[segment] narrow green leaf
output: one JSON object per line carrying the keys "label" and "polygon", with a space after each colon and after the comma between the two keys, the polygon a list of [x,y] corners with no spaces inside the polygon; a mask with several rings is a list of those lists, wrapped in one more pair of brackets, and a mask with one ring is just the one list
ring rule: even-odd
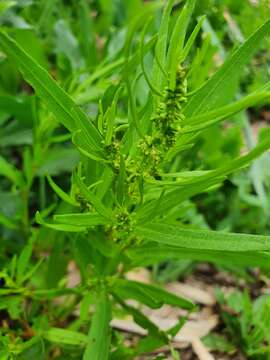
{"label": "narrow green leaf", "polygon": [[170,74],[170,88],[173,89],[175,88],[176,77],[177,67],[179,63],[180,54],[182,50],[185,38],[187,27],[196,2],[196,0],[187,0],[182,11],[181,12],[177,20],[171,36],[168,52],[167,59],[168,66],[168,70]]}
{"label": "narrow green leaf", "polygon": [[58,223],[84,227],[102,225],[111,223],[107,219],[97,213],[92,213],[88,212],[90,213],[76,213],[68,214],[54,215],[54,221]]}
{"label": "narrow green leaf", "polygon": [[2,175],[6,177],[10,180],[15,184],[19,186],[22,184],[23,180],[21,174],[14,166],[9,163],[0,155],[0,175]]}
{"label": "narrow green leaf", "polygon": [[[77,134],[77,141],[80,147],[81,148],[96,156],[103,158],[104,153],[101,147],[102,139],[100,134],[92,122],[80,108],[74,106],[70,110],[71,114],[73,117]],[[93,127],[98,135],[96,141],[93,137]]]}
{"label": "narrow green leaf", "polygon": [[85,347],[87,343],[88,339],[87,335],[77,332],[64,329],[60,328],[50,328],[50,329],[42,333],[43,338],[44,338],[50,342],[59,344],[72,345],[76,346]]}
{"label": "narrow green leaf", "polygon": [[179,63],[182,63],[187,57],[190,51],[192,46],[194,43],[199,32],[204,21],[206,17],[204,16],[202,16],[198,21],[197,25],[196,25],[183,49],[182,53],[180,55]]}
{"label": "narrow green leaf", "polygon": [[40,266],[43,262],[45,259],[46,258],[42,258],[38,260],[35,265],[31,267],[29,271],[26,272],[22,279],[22,283],[29,279],[30,279]]}
{"label": "narrow green leaf", "polygon": [[[224,165],[212,170],[202,172],[201,174],[196,172],[194,177],[189,176],[186,178],[181,179],[181,173],[175,174],[178,179],[179,176],[179,181],[149,180],[147,181],[151,183],[162,186],[178,186],[178,187],[203,183],[208,180],[221,179],[221,177],[225,177],[231,173],[236,171],[250,164],[251,161],[258,157],[270,148],[270,139],[266,139],[259,144],[248,153],[244,155],[230,161]],[[167,174],[167,176],[175,176],[172,174]],[[192,171],[190,175],[193,173]]]}
{"label": "narrow green leaf", "polygon": [[75,295],[80,295],[80,290],[77,288],[57,288],[55,289],[50,289],[34,290],[33,293],[33,297],[38,299],[42,298],[49,299],[61,296],[68,295],[77,294]]}
{"label": "narrow green leaf", "polygon": [[89,317],[89,310],[91,303],[92,305],[93,299],[93,294],[90,292],[89,292],[85,294],[81,301],[80,306],[80,319],[83,321],[87,321]]}
{"label": "narrow green leaf", "polygon": [[137,227],[135,231],[140,236],[147,241],[153,241],[172,246],[178,246],[183,248],[208,250],[240,252],[243,251],[263,251],[270,250],[270,237],[266,236],[243,234],[229,233],[225,233],[217,231],[201,230],[195,230],[186,228],[176,225],[171,225],[156,223],[150,223]]}
{"label": "narrow green leaf", "polygon": [[104,168],[103,176],[103,180],[97,188],[96,193],[99,198],[102,199],[109,190],[110,190],[114,176],[113,170],[109,167],[108,166]]}
{"label": "narrow green leaf", "polygon": [[159,329],[157,325],[156,325],[145,315],[138,309],[132,306],[125,303],[121,298],[114,294],[113,295],[117,301],[125,310],[128,314],[131,314],[135,322],[144,329],[148,330],[148,334],[163,341],[163,343],[168,343],[168,338],[166,333]]}
{"label": "narrow green leaf", "polygon": [[224,179],[224,177],[220,178],[216,178],[204,181],[188,186],[184,187],[174,190],[170,190],[165,193],[160,200],[158,199],[150,201],[142,205],[137,211],[135,216],[138,222],[146,222],[165,213],[167,211],[178,205],[185,200],[197,194],[202,193],[209,190],[213,186],[220,184]]}
{"label": "narrow green leaf", "polygon": [[185,121],[186,126],[181,130],[182,133],[186,133],[190,132],[199,131],[208,127],[212,125],[216,124],[229,117],[249,107],[253,106],[259,102],[266,101],[264,100],[270,99],[270,92],[260,92],[256,91],[240,100],[212,111],[207,112],[187,119]]}
{"label": "narrow green leaf", "polygon": [[176,259],[184,260],[188,259],[203,262],[205,261],[225,265],[235,265],[243,267],[259,267],[265,269],[270,269],[270,253],[257,251],[255,252],[246,251],[244,252],[222,251],[199,249],[191,249],[171,246],[164,244],[159,244],[155,242],[150,244],[147,243],[143,246],[126,251],[132,261],[134,267],[154,265],[169,259]]}
{"label": "narrow green leaf", "polygon": [[[155,50],[155,57],[159,62],[162,68],[165,68],[168,37],[170,17],[174,1],[175,0],[168,0],[165,6],[159,29],[158,38]],[[157,61],[155,61],[153,69],[153,84],[160,90],[162,90],[163,77],[163,73]]]}
{"label": "narrow green leaf", "polygon": [[212,175],[216,176],[220,176],[229,174],[233,172],[237,169],[239,169],[247,165],[253,160],[257,158],[266,151],[270,149],[270,139],[267,139],[260,142],[260,143],[244,156],[240,156],[237,158],[229,162],[223,166],[213,170]]}
{"label": "narrow green leaf", "polygon": [[116,185],[115,190],[117,198],[118,203],[121,205],[123,205],[126,193],[126,180],[127,176],[126,173],[125,162],[123,158],[123,156],[121,156],[120,161],[120,166],[119,173],[117,177]]}
{"label": "narrow green leaf", "polygon": [[[78,107],[64,90],[56,83],[45,69],[44,69],[30,56],[11,38],[4,31],[0,31],[0,42],[1,46],[8,55],[17,65],[27,80],[34,88],[38,95],[47,105],[56,117],[69,131],[73,132],[80,128],[78,125],[83,125],[88,140],[91,144],[91,149],[97,152],[101,152],[101,136],[93,124],[87,117],[85,113]],[[77,117],[74,119],[74,114]]]}
{"label": "narrow green leaf", "polygon": [[131,81],[127,78],[126,79],[126,86],[128,94],[129,100],[129,109],[131,116],[132,124],[136,130],[138,135],[141,137],[142,137],[141,125],[138,118],[138,114],[136,106],[135,92],[134,89],[135,83],[131,85]]}
{"label": "narrow green leaf", "polygon": [[167,178],[174,177],[178,178],[182,180],[186,179],[190,179],[202,176],[207,174],[211,171],[209,170],[193,170],[191,171],[183,171],[175,173],[160,173],[159,176]]}
{"label": "narrow green leaf", "polygon": [[143,74],[146,81],[149,87],[152,91],[152,93],[158,96],[162,97],[163,95],[152,83],[146,71],[144,63],[144,42],[147,29],[152,19],[150,19],[145,25],[142,32],[141,36],[140,45],[140,61]]}
{"label": "narrow green leaf", "polygon": [[239,79],[243,71],[245,66],[250,60],[254,53],[255,53],[264,37],[270,32],[270,20],[268,20],[254,33],[246,40],[244,44],[235,51],[232,54],[219,69],[190,99],[185,108],[185,116],[190,117],[206,111],[210,111],[215,107],[222,106],[232,99],[236,93]]}
{"label": "narrow green leaf", "polygon": [[151,184],[153,184],[159,186],[178,186],[176,187],[191,185],[196,183],[203,182],[207,179],[209,179],[213,178],[212,174],[213,174],[214,170],[209,170],[201,171],[193,170],[195,171],[186,172],[172,173],[164,174],[164,177],[169,177],[176,178],[176,181],[166,180],[147,179],[145,182]]}
{"label": "narrow green leaf", "polygon": [[112,219],[112,211],[103,205],[103,204],[100,199],[94,193],[94,192],[87,188],[87,187],[79,177],[80,176],[76,175],[75,180],[79,188],[81,194],[85,199],[86,200],[91,203],[99,214],[104,217],[110,219]]}
{"label": "narrow green leaf", "polygon": [[[189,310],[193,309],[194,305],[190,301],[180,297],[168,292],[160,287],[135,281],[119,279],[116,283],[116,288],[114,285],[114,291],[119,289],[119,287],[123,289],[124,297],[127,298],[129,297],[131,293],[138,293],[142,292],[148,295],[158,303],[158,302],[162,305],[167,304]],[[145,302],[140,300],[140,302]]]}
{"label": "narrow green leaf", "polygon": [[72,138],[72,143],[76,146],[78,151],[85,156],[92,160],[108,163],[109,161],[106,160],[98,154],[91,152],[91,149],[89,153],[89,151],[85,150],[84,145],[85,144],[82,139],[83,139],[81,130],[77,130],[79,131],[74,132]]}
{"label": "narrow green leaf", "polygon": [[103,292],[99,294],[94,315],[93,316],[89,333],[88,338],[88,344],[83,356],[83,360],[105,360],[109,359],[110,342],[111,334],[110,326],[111,316],[111,304],[107,294]]}
{"label": "narrow green leaf", "polygon": [[121,279],[118,279],[114,282],[113,287],[113,292],[118,295],[121,299],[132,299],[136,300],[141,303],[144,304],[153,309],[157,309],[161,307],[164,303],[158,299],[155,298],[149,291],[145,290],[145,288],[139,286],[135,283],[130,281]]}
{"label": "narrow green leaf", "polygon": [[37,223],[51,229],[59,231],[70,232],[83,232],[87,231],[87,228],[82,226],[77,226],[69,224],[60,224],[48,223],[44,221],[40,213],[37,210],[35,217]]}
{"label": "narrow green leaf", "polygon": [[47,178],[49,183],[52,188],[61,199],[66,202],[73,206],[79,206],[79,203],[68,194],[61,189],[53,180],[48,174]]}
{"label": "narrow green leaf", "polygon": [[21,253],[18,258],[17,263],[17,268],[16,275],[18,283],[19,284],[21,284],[24,277],[26,271],[29,265],[32,254],[33,248],[33,244],[31,239],[28,244],[24,247]]}
{"label": "narrow green leaf", "polygon": [[104,113],[104,118],[106,121],[106,128],[105,145],[109,145],[111,144],[114,131],[115,121],[117,110],[117,104],[123,87],[119,86],[115,93],[113,98],[112,105],[107,108],[105,115]]}

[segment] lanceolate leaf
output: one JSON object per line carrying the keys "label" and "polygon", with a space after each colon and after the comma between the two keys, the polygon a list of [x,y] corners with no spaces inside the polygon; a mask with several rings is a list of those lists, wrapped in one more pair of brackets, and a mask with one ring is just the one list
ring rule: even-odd
{"label": "lanceolate leaf", "polygon": [[270,99],[270,92],[255,92],[247,96],[242,99],[231,104],[217,109],[209,112],[203,113],[202,115],[198,115],[185,120],[186,125],[182,131],[184,133],[198,131],[204,129],[221,121],[235,114],[240,111],[252,106],[259,102],[264,101],[267,99]]}
{"label": "lanceolate leaf", "polygon": [[[260,143],[248,153],[244,155],[230,161],[224,165],[216,168],[205,173],[200,176],[188,179],[179,181],[180,186],[195,184],[197,183],[199,185],[202,181],[202,183],[208,180],[213,180],[212,181],[216,178],[224,177],[250,164],[250,162],[258,157],[270,148],[270,139],[266,139]],[[177,185],[177,182],[173,183],[174,182],[170,183]]]}
{"label": "lanceolate leaf", "polygon": [[147,241],[152,241],[172,246],[178,246],[182,248],[208,250],[241,252],[242,251],[263,251],[270,250],[270,237],[268,236],[228,233],[216,231],[202,230],[197,230],[186,228],[176,225],[171,225],[156,223],[151,223],[137,227],[136,231],[138,235]]}
{"label": "lanceolate leaf", "polygon": [[225,178],[223,177],[221,178],[208,179],[198,183],[171,191],[171,189],[164,194],[161,199],[152,200],[146,203],[141,207],[137,211],[135,216],[138,222],[147,222],[154,218],[159,216],[192,196],[209,190],[211,187],[221,183]]}
{"label": "lanceolate leaf", "polygon": [[84,226],[80,226],[69,224],[62,224],[48,223],[42,219],[42,217],[40,213],[38,212],[36,212],[36,217],[35,215],[36,221],[37,223],[51,229],[60,231],[69,232],[84,232],[88,229]]}
{"label": "lanceolate leaf", "polygon": [[[168,35],[170,16],[174,0],[168,0],[164,9],[164,10],[159,30],[157,43],[156,46],[155,55],[159,62],[160,62],[161,66],[165,67],[166,54],[167,48]],[[163,75],[161,70],[160,67],[157,62],[154,63],[153,76],[153,81],[155,86],[160,90],[162,90]]]}
{"label": "lanceolate leaf", "polygon": [[99,293],[98,300],[96,306],[95,312],[92,319],[88,339],[88,344],[83,356],[83,360],[107,360],[109,357],[110,340],[111,336],[110,334],[111,308],[111,304],[109,300],[108,296],[105,292]]}
{"label": "lanceolate leaf", "polygon": [[82,196],[91,204],[92,204],[98,213],[106,218],[111,219],[112,217],[112,211],[103,205],[103,204],[100,199],[95,195],[93,191],[87,188],[87,187],[79,177],[80,176],[75,176],[75,179],[80,191]]}
{"label": "lanceolate leaf", "polygon": [[146,32],[150,21],[148,21],[144,27],[142,33],[141,37],[140,50],[140,59],[142,71],[145,79],[149,87],[155,95],[162,97],[162,93],[153,85],[149,77],[145,68],[144,59],[144,41]]}
{"label": "lanceolate leaf", "polygon": [[[46,103],[49,109],[53,112],[56,117],[69,131],[73,132],[78,129],[76,122],[80,121],[80,124],[83,124],[88,131],[87,136],[91,144],[92,150],[99,152],[101,151],[100,143],[101,141],[101,136],[95,127],[87,117],[85,113],[78,107],[64,90],[56,83],[45,69],[44,69],[30,56],[11,38],[2,30],[0,33],[0,42],[1,46],[8,55],[17,65],[27,80],[33,87],[42,100]],[[75,114],[78,119],[73,119]]]}
{"label": "lanceolate leaf", "polygon": [[50,176],[47,176],[48,181],[50,185],[52,188],[62,200],[72,205],[73,206],[79,206],[79,202],[78,204],[75,199],[74,199],[68,194],[63,191],[53,180]]}
{"label": "lanceolate leaf", "polygon": [[246,155],[238,157],[239,158],[235,159],[221,167],[218,168],[213,171],[215,175],[219,176],[222,174],[228,174],[250,163],[250,162],[258,157],[270,148],[270,139],[266,139],[260,143],[248,153]]}
{"label": "lanceolate leaf", "polygon": [[168,56],[167,61],[169,66],[168,70],[170,74],[170,88],[174,89],[175,85],[176,77],[176,72],[179,61],[180,54],[184,43],[187,27],[192,13],[196,2],[196,0],[187,0],[183,9],[178,18],[174,28],[172,34],[170,41],[168,52]]}
{"label": "lanceolate leaf", "polygon": [[126,280],[119,279],[114,282],[113,287],[113,293],[120,297],[122,299],[131,299],[139,301],[139,302],[144,304],[153,309],[157,309],[161,307],[164,303],[158,299],[156,299],[153,295],[143,288]]}
{"label": "lanceolate leaf", "polygon": [[243,71],[245,66],[249,61],[258,48],[258,47],[265,36],[270,33],[270,20],[269,20],[261,26],[258,30],[247,39],[245,43],[236,50],[225,62],[220,68],[190,99],[185,109],[186,117],[194,116],[203,112],[212,110],[215,107],[224,105],[233,98],[237,90],[238,81]]}
{"label": "lanceolate leaf", "polygon": [[184,260],[188,259],[198,261],[206,261],[208,262],[226,265],[231,265],[229,264],[245,267],[259,267],[265,269],[270,269],[270,253],[266,252],[252,251],[239,252],[196,249],[191,249],[166,245],[167,244],[159,244],[156,242],[151,244],[146,243],[145,245],[135,249],[131,249],[127,252],[130,258],[134,267],[153,265],[169,259],[177,259]]}
{"label": "lanceolate leaf", "polygon": [[[212,77],[199,89],[195,91],[193,95],[189,97],[189,100],[184,110],[187,119],[196,118],[207,112],[208,114],[218,108],[218,112],[221,107],[225,106],[229,101],[233,99],[236,93],[240,75],[243,71],[246,65],[258,47],[260,42],[270,31],[270,20],[269,20],[252,35],[247,40],[243,45],[232,54]],[[215,121],[211,122],[210,122],[205,126],[200,124],[192,129],[186,129],[178,138],[176,144],[167,154],[167,158],[170,159],[181,150],[193,142],[195,138],[199,135],[200,131],[216,122]],[[268,84],[266,84],[266,88],[262,87],[260,91],[268,91]]]}
{"label": "lanceolate leaf", "polygon": [[183,51],[181,53],[179,61],[181,63],[185,60],[188,55],[195,40],[198,34],[205,19],[205,16],[202,16],[198,21],[197,25],[196,26],[189,37],[187,42],[184,47]]}
{"label": "lanceolate leaf", "polygon": [[85,334],[60,328],[50,328],[50,329],[46,331],[42,334],[45,339],[53,343],[71,345],[79,346],[84,347],[86,346],[88,338]]}
{"label": "lanceolate leaf", "polygon": [[[148,297],[149,296],[156,301],[155,302],[159,303],[159,307],[163,305],[163,304],[167,304],[190,310],[194,308],[194,305],[189,301],[180,297],[170,293],[157,286],[141,283],[136,281],[132,281],[128,280],[118,279],[115,283],[113,288],[117,293],[120,289],[125,298],[129,298],[133,294],[145,293]],[[140,302],[144,303],[144,299],[140,299]]]}
{"label": "lanceolate leaf", "polygon": [[[251,161],[259,156],[263,153],[270,148],[270,139],[266,139],[256,146],[255,148],[245,155],[239,157],[230,161],[224,165],[216,168],[217,169],[202,172],[194,171],[190,172],[188,176],[181,178],[181,173],[171,174],[165,174],[168,176],[179,178],[179,181],[155,180],[147,180],[151,183],[162,186],[176,186],[178,187],[192,185],[203,183],[208,180],[220,179],[248,165]],[[194,176],[191,174],[194,173]]]}
{"label": "lanceolate leaf", "polygon": [[78,226],[94,226],[107,224],[109,223],[108,219],[105,218],[97,213],[74,213],[72,214],[68,214],[54,215],[54,219],[57,223],[73,225]]}

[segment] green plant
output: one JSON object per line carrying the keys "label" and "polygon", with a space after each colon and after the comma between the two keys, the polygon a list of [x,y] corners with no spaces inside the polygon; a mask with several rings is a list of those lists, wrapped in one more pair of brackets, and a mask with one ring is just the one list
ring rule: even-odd
{"label": "green plant", "polygon": [[[198,194],[210,192],[220,186],[228,175],[249,165],[252,161],[270,148],[270,139],[265,139],[247,154],[232,159],[213,169],[190,168],[185,156],[204,130],[255,104],[268,102],[270,94],[270,83],[266,84],[241,99],[234,101],[241,75],[259,44],[270,33],[270,19],[266,22],[239,47],[209,79],[198,88],[189,87],[189,80],[201,71],[199,65],[190,58],[190,52],[202,23],[201,18],[189,38],[186,34],[195,4],[194,0],[187,0],[179,14],[172,11],[174,2],[169,0],[166,4],[157,35],[153,23],[161,4],[153,3],[142,5],[138,16],[130,22],[123,46],[112,61],[109,57],[102,67],[94,66],[89,59],[89,48],[84,48],[86,63],[76,66],[76,44],[71,52],[58,52],[59,77],[65,79],[71,66],[74,72],[64,91],[40,64],[41,55],[31,56],[22,41],[16,40],[16,35],[3,28],[0,33],[0,46],[10,61],[10,67],[15,65],[38,96],[29,96],[32,105],[19,101],[19,115],[26,108],[33,123],[34,137],[31,151],[26,147],[23,154],[21,171],[0,157],[0,174],[5,177],[4,186],[20,194],[22,200],[19,221],[11,220],[7,214],[1,214],[1,222],[19,242],[27,241],[19,256],[14,256],[1,276],[4,285],[0,292],[3,297],[1,306],[16,322],[18,338],[14,341],[8,330],[2,330],[3,358],[26,357],[35,352],[45,359],[54,348],[43,344],[43,340],[61,346],[62,358],[105,359],[131,359],[141,354],[148,353],[164,344],[170,344],[172,338],[182,327],[184,319],[167,331],[162,331],[138,308],[125,302],[130,298],[155,310],[165,303],[191,311],[195,308],[192,302],[169,293],[158,286],[127,280],[124,275],[130,270],[141,265],[152,265],[167,259],[188,259],[213,262],[221,265],[257,266],[269,270],[270,237],[228,233],[199,229],[183,220],[186,201]],[[109,327],[112,315],[118,312],[131,315],[136,323],[147,330],[147,336],[139,341],[136,348],[127,348],[119,335]],[[71,288],[62,279],[66,261],[65,251],[80,269],[81,283]],[[49,245],[53,244],[45,280],[42,276],[43,264],[39,258],[33,265],[33,243],[45,250]],[[21,323],[21,311],[18,305],[30,302],[34,323]],[[36,226],[30,212],[35,210],[29,204],[30,195],[38,187],[40,195],[35,221],[42,227]],[[77,104],[86,105],[88,100],[99,98],[97,115],[92,117]],[[65,192],[52,177],[66,171],[72,171],[70,184],[64,181]],[[61,201],[57,204],[44,194],[46,188],[45,177]],[[43,301],[51,311],[50,317],[39,315]],[[53,299],[64,295],[65,304],[54,309]],[[95,69],[90,76],[83,68],[87,62]],[[73,321],[73,315],[78,304],[80,308],[80,316]],[[201,57],[206,56],[205,41],[199,53]],[[65,25],[61,22],[56,29],[61,34]],[[69,131],[63,133],[56,127],[60,124]],[[48,153],[59,162],[48,162]],[[90,305],[94,306],[93,316],[89,314]],[[69,147],[70,138],[77,151]],[[96,82],[103,88],[101,97]],[[116,80],[110,77],[113,71],[117,75]],[[43,24],[47,17],[42,17],[39,24]],[[92,83],[95,93],[88,90]],[[86,334],[90,319],[90,330]]]}
{"label": "green plant", "polygon": [[[218,301],[223,310],[221,314],[225,327],[225,332],[232,343],[235,345],[236,349],[240,350],[251,359],[269,359],[269,328],[270,324],[269,317],[269,295],[262,295],[253,301],[252,301],[247,291],[243,293],[237,291],[226,296],[220,291],[218,291],[217,296]],[[233,347],[229,350],[233,352]]]}

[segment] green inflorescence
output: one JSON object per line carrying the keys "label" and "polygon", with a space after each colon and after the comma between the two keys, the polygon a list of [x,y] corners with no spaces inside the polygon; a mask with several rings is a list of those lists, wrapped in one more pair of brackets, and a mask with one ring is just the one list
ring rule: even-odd
{"label": "green inflorescence", "polygon": [[[134,204],[138,203],[140,198],[139,193],[139,182],[141,178],[150,177],[158,178],[158,174],[164,160],[166,154],[170,148],[174,146],[176,139],[180,132],[184,118],[183,110],[183,106],[186,102],[187,87],[186,70],[180,65],[178,66],[175,87],[172,91],[168,86],[164,89],[163,96],[157,108],[155,116],[152,119],[152,134],[144,136],[139,143],[139,150],[136,161],[127,158],[123,159],[126,173],[126,189],[131,202],[130,209],[125,209],[117,213],[115,220],[115,225],[111,226],[109,230],[109,236],[114,242],[129,243],[133,229],[130,218]],[[121,157],[121,149],[118,141],[114,139],[107,149],[110,156],[110,162],[114,173],[119,176]],[[136,242],[138,239],[132,239]]]}
{"label": "green inflorescence", "polygon": [[169,149],[174,146],[176,139],[180,132],[184,120],[183,107],[187,100],[186,96],[187,90],[186,70],[180,65],[178,66],[176,77],[176,84],[174,89],[171,89],[167,86],[164,90],[163,97],[159,104],[155,115],[152,120],[152,135],[146,135],[139,144],[146,170],[150,176],[157,176],[160,165],[161,166],[165,156]]}

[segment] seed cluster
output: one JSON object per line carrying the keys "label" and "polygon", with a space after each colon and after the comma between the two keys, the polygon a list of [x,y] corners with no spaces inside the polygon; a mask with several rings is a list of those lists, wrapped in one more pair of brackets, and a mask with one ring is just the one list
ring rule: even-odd
{"label": "seed cluster", "polygon": [[[176,76],[176,84],[173,90],[168,86],[164,89],[164,93],[152,121],[152,131],[151,135],[145,135],[140,141],[138,145],[139,151],[136,159],[125,158],[124,163],[126,175],[125,190],[129,200],[128,210],[123,210],[116,214],[115,224],[106,229],[109,238],[116,242],[121,242],[122,245],[130,243],[133,234],[130,216],[133,204],[137,204],[140,198],[139,184],[140,178],[151,177],[157,178],[167,152],[175,143],[181,129],[184,120],[183,109],[183,105],[186,101],[187,88],[186,73],[185,69],[179,65]],[[115,174],[115,183],[119,174],[121,161],[121,155],[120,143],[117,139],[113,138],[112,144],[107,147],[108,156],[113,170]]]}
{"label": "seed cluster", "polygon": [[115,217],[115,223],[106,227],[106,231],[108,238],[114,242],[119,243],[122,249],[123,248],[124,248],[139,241],[138,237],[134,235],[132,218],[130,214],[127,210],[128,209],[119,209],[116,214]]}
{"label": "seed cluster", "polygon": [[179,65],[176,76],[176,84],[173,90],[168,87],[165,88],[163,97],[159,104],[157,111],[152,122],[152,136],[146,135],[139,145],[139,146],[143,155],[143,162],[148,169],[149,175],[154,177],[157,175],[159,166],[161,165],[168,150],[173,146],[180,131],[184,120],[183,109],[183,104],[185,104],[187,100],[186,96],[187,92],[186,70],[181,66]]}

